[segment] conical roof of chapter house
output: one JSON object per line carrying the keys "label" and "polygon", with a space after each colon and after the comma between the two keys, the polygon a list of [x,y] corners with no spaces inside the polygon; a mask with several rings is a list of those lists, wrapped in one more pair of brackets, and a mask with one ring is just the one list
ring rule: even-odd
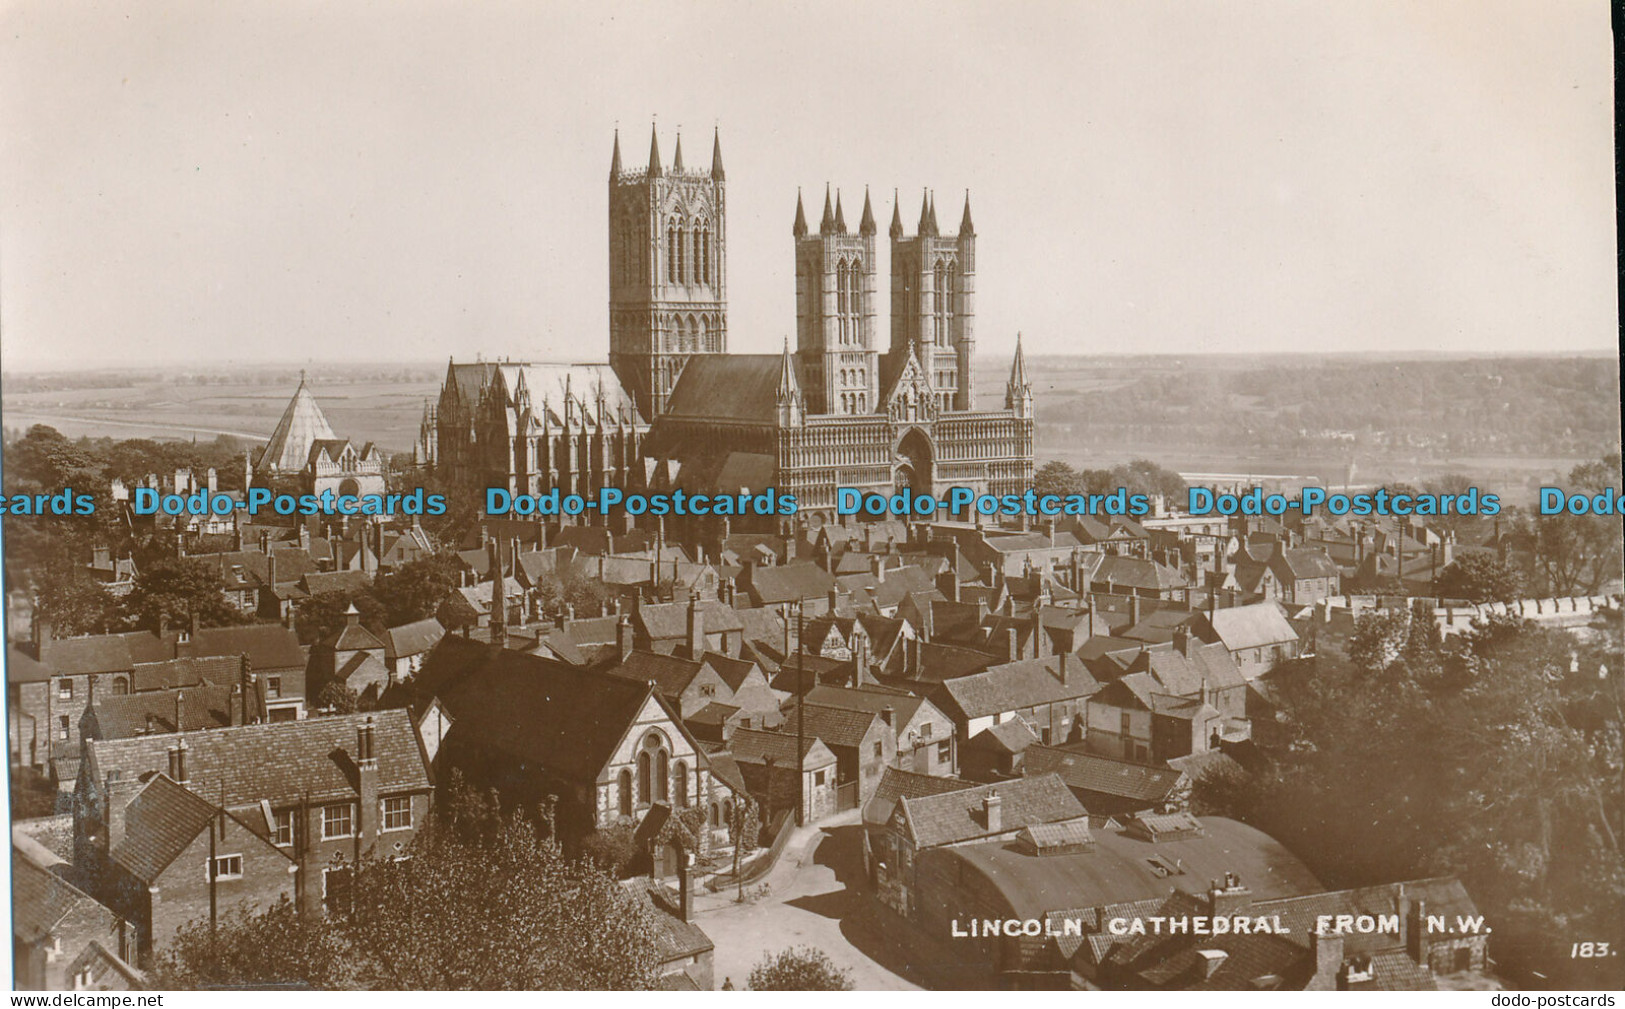
{"label": "conical roof of chapter house", "polygon": [[301,472],[307,462],[312,445],[319,440],[339,440],[313,396],[308,390],[303,378],[256,463],[256,470],[289,473]]}

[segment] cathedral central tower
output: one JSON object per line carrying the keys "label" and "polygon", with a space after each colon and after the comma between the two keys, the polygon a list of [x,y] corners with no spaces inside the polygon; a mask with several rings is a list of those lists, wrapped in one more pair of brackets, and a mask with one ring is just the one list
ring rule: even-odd
{"label": "cathedral central tower", "polygon": [[694,355],[726,353],[726,215],[725,178],[718,137],[714,136],[712,160],[708,170],[688,170],[678,136],[671,166],[662,165],[657,133],[652,133],[648,166],[642,171],[623,169],[617,132],[609,176],[609,214],[610,364],[646,419],[660,415],[683,367]]}

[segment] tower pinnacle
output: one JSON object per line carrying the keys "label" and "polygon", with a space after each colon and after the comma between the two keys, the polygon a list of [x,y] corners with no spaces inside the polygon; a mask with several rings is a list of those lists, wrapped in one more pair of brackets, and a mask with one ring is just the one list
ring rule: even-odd
{"label": "tower pinnacle", "polygon": [[873,214],[868,188],[866,186],[865,199],[859,229],[859,234],[866,237],[873,236],[876,232],[876,224]]}
{"label": "tower pinnacle", "polygon": [[651,178],[658,178],[664,175],[658,144],[658,136],[657,129],[652,125],[651,130],[651,142],[647,174]]}
{"label": "tower pinnacle", "polygon": [[725,181],[725,175],[720,147],[720,135],[719,130],[714,130],[714,137],[711,174],[714,181]]}
{"label": "tower pinnacle", "polygon": [[830,188],[826,182],[826,197],[820,227],[820,234],[833,234],[835,230],[835,219],[832,207]]}
{"label": "tower pinnacle", "polygon": [[800,188],[798,188],[795,219],[793,227],[793,234],[798,239],[806,236],[808,232]]}

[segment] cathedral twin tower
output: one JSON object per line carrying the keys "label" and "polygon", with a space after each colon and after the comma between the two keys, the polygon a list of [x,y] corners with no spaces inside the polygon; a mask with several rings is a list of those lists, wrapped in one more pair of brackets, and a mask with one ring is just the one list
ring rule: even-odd
{"label": "cathedral twin tower", "polygon": [[[895,194],[891,227],[891,341],[884,353],[876,339],[876,223],[867,191],[856,233],[848,229],[840,196],[827,192],[818,231],[810,231],[799,193],[794,222],[797,323],[796,361],[808,415],[859,416],[883,411],[882,394],[913,359],[928,381],[938,411],[973,411],[975,235],[967,196],[958,234],[941,235],[932,196],[924,196],[916,235],[906,236]],[[726,180],[718,138],[714,137],[709,169],[686,168],[679,136],[670,168],[662,163],[657,135],[652,135],[648,165],[643,171],[623,169],[617,134],[609,177],[610,364],[649,421],[663,414],[683,368],[692,357],[727,353],[726,272]]]}

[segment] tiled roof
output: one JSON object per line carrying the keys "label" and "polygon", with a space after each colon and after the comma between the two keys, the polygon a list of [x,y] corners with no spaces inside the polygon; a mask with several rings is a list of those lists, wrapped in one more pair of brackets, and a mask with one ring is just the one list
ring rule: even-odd
{"label": "tiled roof", "polygon": [[291,629],[275,624],[256,624],[237,627],[204,628],[193,634],[191,640],[177,644],[177,654],[181,657],[200,657],[248,655],[255,671],[295,668],[303,668],[307,661],[300,648],[297,636]]}
{"label": "tiled roof", "polygon": [[1156,803],[1165,799],[1182,777],[1181,772],[1169,768],[1118,761],[1092,754],[1036,744],[1027,749],[1024,758],[1024,767],[1027,774],[1057,773],[1070,788],[1146,802]]}
{"label": "tiled roof", "polygon": [[1022,753],[1029,747],[1038,742],[1038,737],[1022,718],[1016,717],[1001,722],[982,731],[968,741],[967,747],[978,750],[1012,755]]}
{"label": "tiled roof", "polygon": [[[369,718],[374,722],[374,753],[379,763],[379,789],[386,793],[429,789],[429,772],[415,731],[405,710],[395,709],[362,714],[328,716],[185,733],[188,773],[192,787],[219,800],[228,809],[265,801],[281,806],[295,804],[307,795],[312,801],[353,796],[357,789],[354,759],[359,729]],[[86,750],[96,782],[105,781],[108,770],[119,769],[127,781],[168,770],[168,749],[176,744],[176,735],[149,735],[120,740],[88,741]]]}
{"label": "tiled roof", "polygon": [[384,638],[386,657],[391,660],[402,657],[407,657],[427,652],[445,635],[445,629],[434,617],[425,619],[387,629]]}
{"label": "tiled roof", "polygon": [[148,663],[138,663],[133,667],[131,689],[138,692],[193,686],[204,683],[223,685],[238,682],[242,677],[242,659],[236,656],[218,656],[206,658],[186,658]]}
{"label": "tiled roof", "polygon": [[[312,595],[327,593],[353,593],[365,590],[372,585],[372,577],[365,571],[342,571],[326,572],[313,571],[304,573],[302,577],[306,591]],[[279,556],[278,577],[282,580],[281,560]]]}
{"label": "tiled roof", "polygon": [[834,577],[815,564],[808,562],[796,562],[787,565],[755,568],[751,573],[750,593],[762,607],[800,600],[824,598],[835,583]]}
{"label": "tiled roof", "polygon": [[815,736],[831,747],[855,748],[861,746],[864,738],[879,717],[877,713],[811,703],[799,705],[792,701],[782,707],[786,720],[780,731],[794,730],[798,718],[804,718],[805,732],[808,736]]}
{"label": "tiled roof", "polygon": [[855,688],[819,685],[808,691],[805,699],[811,704],[879,714],[889,707],[894,711],[893,726],[899,729],[906,725],[925,699],[898,690],[872,687]]}
{"label": "tiled roof", "polygon": [[703,661],[712,667],[724,681],[731,691],[737,692],[751,673],[759,668],[755,663],[746,659],[733,658],[723,654],[707,652]]}
{"label": "tiled roof", "polygon": [[[899,805],[906,818],[906,830],[918,849],[958,843],[1000,832],[1014,831],[1033,823],[1048,823],[1085,816],[1086,812],[1060,778],[1054,775],[1044,775],[984,785],[937,795],[899,799]],[[1000,824],[997,831],[990,830],[985,815],[985,797],[996,793],[1000,801]]]}
{"label": "tiled roof", "polygon": [[680,905],[680,897],[668,888],[642,877],[625,882],[627,888],[649,912],[657,959],[661,963],[691,957],[714,949],[714,943],[705,931],[691,922],[684,921],[672,910]]}
{"label": "tiled roof", "polygon": [[229,726],[231,722],[230,701],[232,685],[196,685],[184,688],[145,691],[126,695],[97,696],[88,714],[94,722],[93,737],[101,739],[123,739],[153,731],[163,733],[175,733],[176,699],[180,699],[182,707],[182,728],[188,731]]}
{"label": "tiled roof", "polygon": [[1179,570],[1151,561],[1129,557],[1106,555],[1090,580],[1107,582],[1115,588],[1153,589],[1159,591],[1182,588],[1189,582]]}
{"label": "tiled roof", "polygon": [[[735,730],[729,740],[728,748],[738,763],[763,764],[771,757],[777,767],[784,768],[794,766],[797,738],[794,734],[741,728]],[[802,743],[803,765],[810,769],[834,764],[836,758],[816,736],[809,734]]]}
{"label": "tiled roof", "polygon": [[[12,901],[14,936],[23,942],[32,943],[48,937],[65,917],[81,906],[98,904],[93,898],[79,890],[54,873],[22,854],[14,846],[11,857]],[[103,908],[110,920],[114,913]]]}
{"label": "tiled roof", "polygon": [[888,766],[884,770],[880,781],[863,811],[863,822],[875,825],[884,825],[889,821],[898,801],[904,798],[916,798],[947,793],[976,787],[975,783],[956,778],[915,773]]}
{"label": "tiled roof", "polygon": [[1287,572],[1296,579],[1325,578],[1334,578],[1340,576],[1340,570],[1324,550],[1310,548],[1297,548],[1284,550],[1279,557]]}
{"label": "tiled roof", "polygon": [[207,828],[218,811],[216,806],[160,773],[149,781],[126,805],[124,836],[111,854],[112,859],[129,871],[139,880],[150,885]]}
{"label": "tiled roof", "polygon": [[322,646],[335,652],[373,650],[383,650],[387,646],[378,637],[357,622],[347,624],[336,633],[330,636],[322,642]]}
{"label": "tiled roof", "polygon": [[1061,701],[1090,697],[1101,688],[1081,662],[1069,655],[1002,663],[972,675],[944,681],[938,689],[966,719],[973,718]]}

